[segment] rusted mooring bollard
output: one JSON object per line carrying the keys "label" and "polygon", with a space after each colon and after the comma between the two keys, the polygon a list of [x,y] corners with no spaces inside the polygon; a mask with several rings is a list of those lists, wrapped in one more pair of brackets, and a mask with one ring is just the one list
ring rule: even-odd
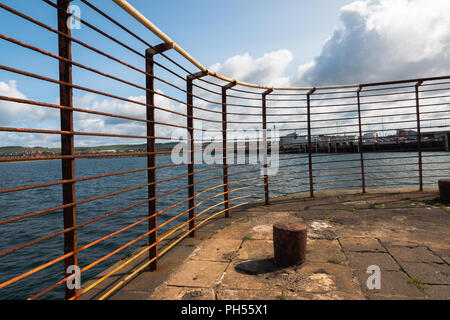
{"label": "rusted mooring bollard", "polygon": [[306,225],[299,223],[279,223],[273,225],[273,235],[274,251],[275,263],[279,266],[285,267],[302,264],[305,260],[307,232]]}
{"label": "rusted mooring bollard", "polygon": [[450,203],[450,179],[442,179],[438,181],[439,190],[440,196],[440,200],[444,203]]}

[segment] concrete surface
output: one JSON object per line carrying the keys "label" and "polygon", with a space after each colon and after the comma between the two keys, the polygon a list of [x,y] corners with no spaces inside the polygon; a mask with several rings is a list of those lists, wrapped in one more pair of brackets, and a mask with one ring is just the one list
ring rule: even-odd
{"label": "concrete surface", "polygon": [[[197,238],[184,240],[160,260],[160,270],[153,272],[143,272],[120,288],[110,299],[334,299],[450,299],[450,216],[449,207],[437,201],[438,193],[436,189],[420,192],[409,190],[378,190],[363,194],[354,192],[320,193],[313,199],[303,195],[288,196],[272,200],[270,205],[255,205],[233,211],[229,219],[221,217],[208,224],[196,233]],[[300,266],[280,268],[275,265],[273,259],[272,225],[277,222],[302,222],[308,226],[306,262]],[[372,265],[380,267],[381,289],[371,289],[367,288],[367,280],[371,274],[367,273],[367,268]],[[105,289],[112,283],[114,279],[104,285]]]}

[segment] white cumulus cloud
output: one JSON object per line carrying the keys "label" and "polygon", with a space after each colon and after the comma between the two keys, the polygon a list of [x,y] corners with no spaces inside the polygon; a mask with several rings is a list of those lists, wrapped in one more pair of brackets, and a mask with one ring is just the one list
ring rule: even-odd
{"label": "white cumulus cloud", "polygon": [[270,86],[284,86],[289,85],[289,78],[284,75],[286,69],[293,59],[293,54],[288,50],[283,49],[264,54],[262,57],[254,58],[248,53],[231,57],[223,63],[217,63],[210,67],[210,70],[231,78],[236,79],[240,81],[252,83],[262,84]]}
{"label": "white cumulus cloud", "polygon": [[[8,125],[13,121],[21,118],[25,113],[25,111],[28,111],[28,107],[24,105],[19,104],[10,102],[4,100],[0,100],[0,125]],[[0,82],[0,95],[9,97],[13,98],[26,99],[26,97],[23,93],[18,90],[16,82],[17,81],[11,80],[7,82]]]}
{"label": "white cumulus cloud", "polygon": [[[53,119],[55,115],[55,111],[48,108],[34,106],[20,103],[12,102],[4,100],[0,100],[0,125],[4,126],[17,127],[22,126],[27,127],[27,123],[33,121],[37,121],[49,119]],[[7,82],[0,81],[0,96],[4,96],[12,98],[23,99],[28,99],[26,95],[19,90],[16,80],[10,80]]]}
{"label": "white cumulus cloud", "polygon": [[443,75],[450,73],[450,20],[448,16],[450,9],[450,0],[369,0],[367,1],[356,1],[341,8],[340,16],[342,23],[342,27],[337,28],[322,48],[321,52],[313,61],[298,68],[295,84],[308,85],[345,84]]}

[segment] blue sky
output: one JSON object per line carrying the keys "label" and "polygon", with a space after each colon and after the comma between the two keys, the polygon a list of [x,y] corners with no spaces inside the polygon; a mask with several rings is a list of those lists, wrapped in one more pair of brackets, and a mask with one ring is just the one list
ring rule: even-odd
{"label": "blue sky", "polygon": [[353,1],[347,0],[326,0],[306,1],[292,0],[270,1],[245,0],[217,1],[196,0],[190,1],[177,0],[173,1],[148,1],[132,0],[129,2],[143,13],[161,29],[206,66],[223,61],[233,56],[247,52],[251,55],[257,57],[269,52],[281,49],[289,49],[295,57],[292,63],[292,70],[296,64],[303,64],[313,59],[319,52],[324,42],[339,24],[339,8]]}
{"label": "blue sky", "polygon": [[[128,0],[132,4],[157,26],[205,66],[226,76],[248,82],[279,86],[350,84],[450,74],[450,18],[450,0],[369,0],[363,1],[341,0],[302,0],[263,1],[249,0],[242,1],[172,0]],[[0,39],[0,64],[58,79],[58,64],[56,60]],[[1,33],[57,55],[57,36],[0,8],[0,21]],[[58,112],[0,101],[0,126],[54,129],[59,130]],[[58,104],[58,86],[0,70],[0,94]],[[73,48],[73,60],[140,85],[144,84],[143,75],[75,44]],[[74,67],[73,83],[140,101],[144,99],[142,90],[124,85]],[[140,69],[144,68],[144,59],[83,26],[80,30],[73,30],[73,36]],[[74,90],[75,106],[142,116],[142,108],[112,99]],[[146,46],[107,21],[78,0],[72,3],[80,7],[82,18],[140,52],[144,52]],[[39,0],[1,0],[6,4],[52,27],[56,28],[56,13],[54,8]],[[159,39],[109,0],[90,0],[96,5],[152,44],[161,43]],[[77,122],[78,130],[93,131],[101,130],[136,135],[142,128],[128,127],[121,123],[114,123],[109,119],[82,117]],[[6,134],[0,132],[0,145],[58,145],[58,136]],[[157,89],[178,99],[184,99],[184,95],[158,82]],[[193,72],[199,71],[171,50],[168,55]],[[186,85],[166,72],[157,68],[158,75],[181,86]],[[156,102],[169,109],[183,108],[177,102],[161,99]],[[161,114],[163,120],[184,123],[182,119]],[[99,140],[84,140],[80,138],[77,144],[103,143]],[[180,72],[163,58],[158,56],[158,61]]]}
{"label": "blue sky", "polygon": [[[339,24],[339,9],[351,0],[313,1],[285,0],[281,1],[208,1],[204,0],[184,1],[180,0],[164,1],[153,1],[131,0],[130,3],[204,65],[208,67],[231,57],[248,53],[255,58],[264,54],[281,49],[291,50],[294,58],[287,68],[286,73],[295,73],[296,66],[308,62],[318,55],[324,42]],[[2,33],[57,54],[56,36],[4,10],[0,10]],[[54,77],[58,74],[52,72],[54,61],[11,44],[2,41],[1,45],[6,47],[0,51],[0,60],[9,62],[3,64],[20,66],[22,62],[32,58],[39,62],[32,65],[34,72]],[[55,12],[53,8],[39,0],[16,1],[6,0],[4,3],[30,16],[51,26],[56,27]],[[153,44],[161,42],[110,1],[103,0],[93,3],[120,20],[125,25],[134,27]],[[81,9],[82,17],[101,29],[114,32],[118,30],[80,2],[74,1]],[[106,50],[120,50],[110,42],[83,30],[73,30],[73,35],[89,43],[102,44]],[[26,90],[38,97],[47,97],[51,92],[38,90],[31,84]],[[0,71],[0,81],[7,81],[12,75]],[[117,32],[127,43],[141,44]],[[98,68],[108,66],[98,59]],[[77,52],[74,47],[74,58]]]}

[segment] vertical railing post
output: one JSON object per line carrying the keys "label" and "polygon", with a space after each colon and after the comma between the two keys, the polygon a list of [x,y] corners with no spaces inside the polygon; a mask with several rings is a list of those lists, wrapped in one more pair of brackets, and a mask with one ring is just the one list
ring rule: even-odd
{"label": "vertical railing post", "polygon": [[229,219],[229,184],[228,177],[227,144],[227,90],[235,86],[237,82],[232,82],[222,87],[222,139],[223,143],[222,147],[223,157],[223,173],[224,195],[225,217]]}
{"label": "vertical railing post", "polygon": [[187,83],[187,128],[188,136],[187,134],[188,154],[188,195],[189,217],[190,220],[189,225],[189,230],[192,230],[189,237],[194,237],[195,233],[195,223],[194,219],[195,215],[195,202],[194,195],[195,191],[194,186],[194,144],[193,111],[193,98],[192,94],[193,88],[193,79],[188,76]]}
{"label": "vertical railing post", "polygon": [[195,74],[189,75],[187,78],[187,103],[186,105],[187,109],[186,118],[187,116],[188,148],[188,195],[189,217],[189,230],[191,231],[189,234],[190,238],[195,236],[195,189],[194,183],[195,155],[194,128],[194,117],[193,94],[193,80],[198,79],[206,75],[203,71]]}
{"label": "vertical railing post", "polygon": [[157,46],[150,48],[145,51],[146,69],[146,117],[147,123],[146,127],[147,131],[147,159],[148,197],[148,218],[149,216],[148,227],[149,231],[155,230],[148,235],[148,245],[153,246],[149,250],[149,271],[155,271],[157,268],[157,229],[157,218],[156,213],[157,211],[156,189],[156,171],[155,124],[155,97],[154,93],[155,89],[154,84],[154,55],[158,54],[170,49],[169,45],[164,43]]}
{"label": "vertical railing post", "polygon": [[362,188],[362,192],[366,194],[365,177],[364,157],[363,153],[362,128],[361,108],[360,105],[360,93],[362,90],[362,86],[359,86],[358,90],[357,91],[357,100],[358,116],[359,136],[359,146],[360,160],[361,172]]}
{"label": "vertical railing post", "polygon": [[267,152],[268,147],[267,142],[267,115],[266,96],[273,92],[273,89],[269,89],[262,93],[262,117],[263,139],[263,158],[264,174],[265,204],[268,205],[269,203],[269,185],[267,167],[268,166],[267,161]]}
{"label": "vertical railing post", "polygon": [[[73,90],[71,85],[60,84],[60,105],[70,109],[60,109],[60,130],[71,133],[61,135],[61,155],[69,157],[62,159],[62,180],[73,180],[75,175],[74,142],[74,137],[72,133],[74,131],[73,122]],[[65,83],[72,84],[72,67],[71,63],[67,61],[72,59],[71,48],[71,41],[68,37],[71,35],[71,31],[67,24],[71,14],[67,13],[71,0],[57,0],[58,14],[58,29],[62,34],[58,34],[58,42],[59,56],[67,60],[60,60],[59,65],[59,80]],[[69,266],[78,266],[77,245],[77,234],[76,229],[68,232],[64,233],[64,254],[72,253],[72,255],[64,259],[65,275]],[[63,209],[64,229],[76,227],[76,208],[74,204]],[[75,182],[63,183],[63,204],[68,205],[75,202]],[[69,289],[66,285],[65,294],[65,298],[68,299],[77,295],[77,289]]]}
{"label": "vertical railing post", "polygon": [[311,112],[310,97],[316,90],[316,88],[312,88],[307,94],[307,123],[308,147],[308,151],[309,173],[310,194],[311,195],[309,196],[314,197],[313,173],[312,162],[312,152],[311,121]]}
{"label": "vertical railing post", "polygon": [[422,158],[421,131],[420,110],[419,91],[419,87],[423,82],[424,81],[420,81],[416,83],[415,88],[416,107],[417,129],[417,146],[418,154],[419,186],[419,191],[423,191],[423,169]]}

